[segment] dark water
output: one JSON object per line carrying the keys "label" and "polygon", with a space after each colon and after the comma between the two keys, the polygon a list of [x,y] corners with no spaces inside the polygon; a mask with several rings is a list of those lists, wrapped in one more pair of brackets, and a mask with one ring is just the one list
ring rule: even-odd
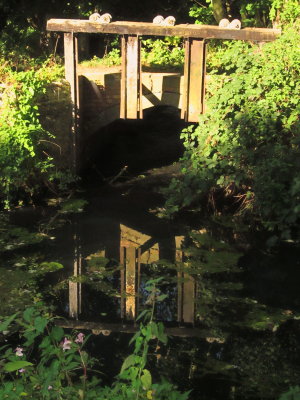
{"label": "dark water", "polygon": [[[164,277],[160,287],[161,294],[168,294],[167,300],[157,305],[157,318],[164,321],[168,328],[189,329],[186,337],[171,336],[166,346],[162,346],[159,356],[150,353],[149,361],[153,375],[157,378],[164,376],[177,383],[182,390],[193,389],[191,399],[275,399],[289,387],[299,383],[300,369],[300,344],[299,247],[294,243],[285,243],[269,250],[262,235],[251,232],[249,227],[230,217],[212,217],[207,220],[195,216],[174,221],[163,220],[155,210],[164,204],[153,183],[153,177],[117,186],[90,190],[84,195],[89,200],[83,213],[56,213],[56,208],[24,209],[10,215],[10,223],[20,227],[9,237],[2,234],[1,273],[1,314],[21,307],[17,300],[18,295],[23,307],[31,302],[30,287],[35,289],[54,306],[59,314],[69,318],[73,317],[85,322],[102,323],[100,331],[94,328],[89,350],[101,358],[107,382],[119,371],[122,360],[129,353],[128,342],[131,334],[103,330],[107,324],[114,323],[117,330],[122,321],[130,325],[132,317],[140,312],[148,299],[144,284],[149,278]],[[30,276],[27,269],[42,261],[52,261],[63,264],[64,268],[53,273],[40,274],[37,283],[23,284]],[[40,231],[39,239],[22,228],[28,228],[32,232]],[[162,174],[154,179],[162,180]],[[129,294],[137,292],[135,297]]]}

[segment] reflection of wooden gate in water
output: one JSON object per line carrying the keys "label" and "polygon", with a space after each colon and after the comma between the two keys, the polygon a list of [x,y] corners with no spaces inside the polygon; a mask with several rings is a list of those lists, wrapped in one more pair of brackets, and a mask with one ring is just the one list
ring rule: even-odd
{"label": "reflection of wooden gate in water", "polygon": [[141,36],[177,36],[185,38],[185,49],[184,86],[182,96],[181,117],[188,122],[198,122],[198,116],[204,112],[205,106],[204,98],[205,92],[206,46],[205,39],[224,39],[258,41],[262,42],[274,40],[281,30],[257,28],[230,29],[204,25],[184,24],[172,26],[163,26],[147,23],[120,21],[107,24],[103,24],[86,20],[52,19],[47,22],[47,31],[53,31],[64,32],[65,70],[66,78],[70,84],[73,107],[73,144],[74,168],[77,163],[76,157],[79,129],[80,105],[78,75],[78,33],[116,34],[122,36],[122,67],[120,117],[134,119],[143,117],[143,108],[142,103],[143,85],[141,73]]}
{"label": "reflection of wooden gate in water", "polygon": [[[160,251],[159,244],[152,237],[120,224],[120,266],[122,267],[120,273],[120,286],[121,308],[120,313],[122,320],[130,321],[135,320],[139,312],[139,306],[142,266],[157,262],[160,258]],[[195,304],[195,282],[193,278],[182,269],[178,269],[177,276],[178,280],[177,287],[177,321],[180,323],[185,323],[194,324]],[[77,278],[83,273],[81,263],[81,252],[80,243],[78,237],[74,236],[74,254],[73,275],[75,279],[69,281],[69,317],[78,319],[82,311],[82,293],[80,279]],[[185,236],[175,236],[175,248],[174,261],[184,265],[182,262],[183,258],[182,243]],[[105,257],[105,250],[103,250],[100,255]]]}
{"label": "reflection of wooden gate in water", "polygon": [[[129,228],[121,224],[120,264],[124,267],[121,272],[121,317],[131,320],[136,318],[139,312],[139,294],[141,270],[141,264],[156,263],[159,259],[159,245],[149,236]],[[177,273],[178,280],[177,287],[177,318],[178,322],[190,323],[194,323],[194,313],[195,282],[193,278],[183,271]],[[175,236],[175,242],[176,248],[175,261],[181,263],[183,259],[183,252],[181,248],[184,236]]]}

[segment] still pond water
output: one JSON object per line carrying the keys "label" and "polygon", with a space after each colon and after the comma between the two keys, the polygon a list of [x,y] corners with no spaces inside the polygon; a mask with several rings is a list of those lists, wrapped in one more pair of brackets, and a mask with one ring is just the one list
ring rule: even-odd
{"label": "still pond water", "polygon": [[130,353],[128,346],[134,319],[146,304],[145,282],[151,278],[164,277],[160,285],[161,293],[169,295],[164,302],[157,305],[156,318],[164,322],[170,336],[168,344],[150,356],[151,369],[155,377],[165,376],[185,390],[192,389],[191,399],[275,399],[290,386],[300,384],[300,344],[299,247],[294,243],[285,243],[271,249],[266,246],[264,237],[231,217],[213,217],[206,219],[193,215],[174,221],[162,219],[157,211],[162,199],[153,186],[141,179],[133,182],[83,193],[86,205],[79,200],[75,208],[79,213],[74,213],[74,203],[66,202],[61,208],[55,205],[33,209],[22,209],[2,218],[0,237],[1,254],[0,275],[0,315],[9,314],[41,297],[54,306],[57,313],[78,327],[84,327],[93,333],[88,347],[92,354],[99,357],[108,382],[118,372],[123,359]]}

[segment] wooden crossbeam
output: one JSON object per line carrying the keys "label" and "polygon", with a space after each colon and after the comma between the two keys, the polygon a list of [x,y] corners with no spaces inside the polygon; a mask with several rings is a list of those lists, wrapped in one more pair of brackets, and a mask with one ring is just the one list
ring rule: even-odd
{"label": "wooden crossbeam", "polygon": [[229,39],[238,40],[261,41],[273,41],[281,34],[281,29],[255,28],[244,28],[240,30],[221,28],[217,26],[190,24],[181,24],[173,26],[162,26],[151,23],[123,21],[118,21],[107,24],[101,24],[96,22],[92,22],[88,20],[70,19],[50,19],[47,23],[47,31],[55,31],[79,33],[107,33],[125,35],[134,35],[175,36],[208,39]]}
{"label": "wooden crossbeam", "polygon": [[[58,326],[69,329],[84,330],[92,330],[92,333],[97,335],[102,334],[105,336],[109,335],[112,332],[131,333],[135,333],[139,329],[137,325],[132,324],[116,323],[107,323],[84,321],[79,321],[58,319],[54,322]],[[171,336],[188,337],[200,337],[205,339],[209,336],[204,330],[199,328],[179,327],[166,327],[165,330],[166,334]]]}

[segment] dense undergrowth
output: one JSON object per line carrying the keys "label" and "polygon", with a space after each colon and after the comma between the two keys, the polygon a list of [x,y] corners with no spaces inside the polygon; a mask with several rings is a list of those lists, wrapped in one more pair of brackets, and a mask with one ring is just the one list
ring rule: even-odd
{"label": "dense undergrowth", "polygon": [[11,343],[17,339],[16,347],[6,344],[0,348],[0,393],[1,399],[15,400],[22,398],[41,400],[51,399],[108,400],[136,400],[140,399],[175,400],[187,400],[189,393],[180,393],[173,384],[164,379],[158,383],[153,383],[151,373],[146,367],[149,350],[157,352],[159,348],[167,343],[167,337],[162,322],[154,322],[154,313],[155,303],[162,301],[166,295],[161,295],[156,285],[162,278],[147,282],[146,289],[149,295],[149,307],[143,311],[138,319],[143,319],[137,332],[130,341],[134,346],[133,353],[124,360],[121,369],[112,386],[102,385],[101,380],[103,372],[98,370],[100,361],[90,356],[85,349],[86,343],[90,336],[80,332],[66,332],[59,326],[55,326],[55,321],[45,306],[40,302],[33,307],[27,307],[23,313],[18,312],[3,320],[0,324],[0,332],[3,337],[10,338]]}
{"label": "dense undergrowth", "polygon": [[282,237],[288,238],[298,225],[300,214],[299,200],[300,196],[300,177],[299,173],[300,157],[299,145],[300,139],[300,124],[299,120],[300,108],[300,52],[299,25],[289,29],[276,41],[261,46],[239,42],[228,45],[226,52],[220,54],[219,59],[215,59],[213,82],[215,86],[214,94],[208,101],[206,114],[201,116],[197,127],[188,129],[181,134],[185,145],[185,153],[183,159],[183,179],[173,181],[168,190],[167,212],[171,213],[192,205],[198,207],[202,199],[208,196],[211,205],[217,212],[222,209],[217,200],[222,192],[222,198],[230,198],[237,212],[245,215],[251,213],[253,219],[257,218],[268,229],[281,232]]}
{"label": "dense undergrowth", "polygon": [[0,75],[3,82],[0,89],[0,168],[1,172],[0,181],[0,203],[2,207],[9,208],[16,203],[30,202],[33,196],[41,192],[46,183],[54,180],[61,181],[63,177],[47,150],[47,143],[55,143],[56,137],[42,126],[40,118],[40,101],[50,83],[62,78],[63,70],[60,65],[52,61],[46,61],[41,64],[29,65],[25,63],[18,67],[2,60],[0,70]]}

